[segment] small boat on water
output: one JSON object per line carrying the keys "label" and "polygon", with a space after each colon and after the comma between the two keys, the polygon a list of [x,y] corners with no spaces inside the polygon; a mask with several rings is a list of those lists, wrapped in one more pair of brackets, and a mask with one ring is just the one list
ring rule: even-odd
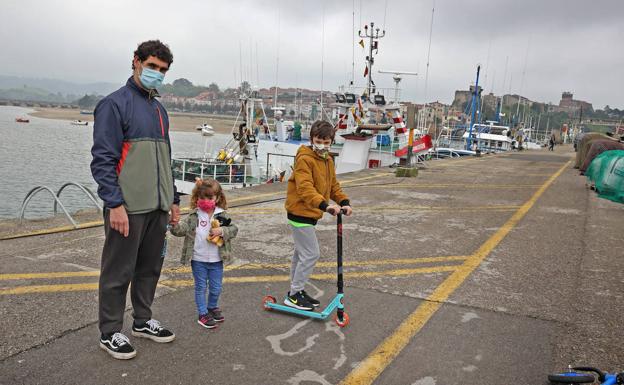
{"label": "small boat on water", "polygon": [[211,136],[215,134],[214,128],[206,123],[204,123],[204,124],[196,126],[196,129],[201,131],[203,136]]}
{"label": "small boat on water", "polygon": [[15,121],[19,123],[29,123],[29,119],[21,117],[17,117],[19,118],[15,118]]}
{"label": "small boat on water", "polygon": [[89,122],[87,121],[77,120],[73,120],[75,121],[70,122],[70,124],[75,125],[88,126],[89,124]]}

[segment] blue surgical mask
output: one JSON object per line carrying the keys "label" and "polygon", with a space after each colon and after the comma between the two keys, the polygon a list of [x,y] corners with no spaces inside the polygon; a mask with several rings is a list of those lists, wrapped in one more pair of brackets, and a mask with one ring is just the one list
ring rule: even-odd
{"label": "blue surgical mask", "polygon": [[149,89],[155,89],[161,86],[164,79],[164,74],[158,71],[152,70],[153,69],[143,67],[140,77],[140,81],[144,88]]}

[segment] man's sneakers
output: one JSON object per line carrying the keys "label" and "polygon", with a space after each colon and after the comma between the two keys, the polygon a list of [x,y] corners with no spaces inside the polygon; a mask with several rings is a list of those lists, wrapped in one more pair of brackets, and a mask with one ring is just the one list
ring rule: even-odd
{"label": "man's sneakers", "polygon": [[286,296],[283,303],[287,306],[295,308],[300,310],[304,310],[309,311],[314,310],[314,305],[310,302],[306,296],[303,290],[291,295],[289,292]]}
{"label": "man's sneakers", "polygon": [[210,313],[206,313],[208,314],[200,315],[198,320],[198,324],[204,327],[209,329],[216,328],[217,324],[216,320],[212,317]]}
{"label": "man's sneakers", "polygon": [[317,307],[320,306],[320,302],[307,294],[308,293],[304,290],[301,291],[301,292],[304,297],[308,300],[313,307]]}
{"label": "man's sneakers", "polygon": [[218,308],[208,309],[208,315],[212,317],[216,322],[222,322],[224,321],[224,317],[222,314],[221,310],[217,307]]}
{"label": "man's sneakers", "polygon": [[124,334],[118,332],[113,334],[109,335],[102,334],[100,338],[100,347],[107,352],[113,357],[117,359],[130,359],[136,356],[136,350],[130,345],[129,340]]}
{"label": "man's sneakers", "polygon": [[173,341],[175,338],[175,334],[162,326],[159,321],[152,319],[140,325],[133,323],[132,331],[132,335],[136,337],[147,338],[160,343],[165,343]]}

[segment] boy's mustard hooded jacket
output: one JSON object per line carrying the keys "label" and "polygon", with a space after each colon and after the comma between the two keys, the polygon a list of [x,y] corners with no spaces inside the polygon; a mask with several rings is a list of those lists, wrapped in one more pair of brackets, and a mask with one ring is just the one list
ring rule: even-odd
{"label": "boy's mustard hooded jacket", "polygon": [[297,222],[315,225],[322,216],[329,204],[329,198],[342,206],[349,205],[348,197],[342,190],[336,176],[334,162],[331,156],[324,158],[320,156],[308,146],[300,146],[295,159],[294,171],[288,181],[286,202],[285,203],[288,219]]}

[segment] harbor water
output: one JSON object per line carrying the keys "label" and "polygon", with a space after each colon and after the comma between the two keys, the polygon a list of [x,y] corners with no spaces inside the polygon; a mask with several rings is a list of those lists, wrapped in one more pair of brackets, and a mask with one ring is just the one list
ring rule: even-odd
{"label": "harbor water", "polygon": [[[36,186],[44,185],[56,192],[64,183],[75,182],[83,185],[96,192],[97,186],[91,175],[90,168],[93,125],[85,126],[70,125],[70,121],[37,118],[28,115],[33,109],[0,105],[0,181],[0,219],[18,218],[21,205],[27,193]],[[198,157],[204,153],[204,147],[209,152],[213,152],[228,139],[230,135],[216,134],[210,137],[203,137],[197,132],[172,132],[170,133],[173,157]],[[49,193],[41,191],[29,202],[24,217],[30,219],[52,216],[54,201]],[[61,193],[61,202],[71,212],[94,207],[93,203],[80,191],[75,187],[68,187]],[[18,117],[27,117],[30,123],[19,123],[14,120]]]}

